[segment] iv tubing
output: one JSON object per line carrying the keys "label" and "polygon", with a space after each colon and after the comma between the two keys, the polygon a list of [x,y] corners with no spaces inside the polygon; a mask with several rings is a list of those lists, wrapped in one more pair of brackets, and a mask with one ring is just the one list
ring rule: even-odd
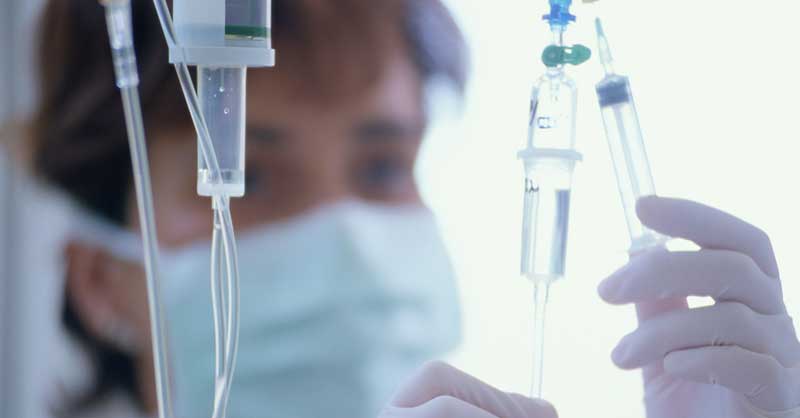
{"label": "iv tubing", "polygon": [[[221,170],[216,155],[207,125],[201,111],[197,94],[188,67],[184,62],[174,64],[182,91],[187,102],[192,120],[198,134],[199,139],[198,143],[203,157],[212,172],[218,174],[214,177],[221,183]],[[161,27],[168,45],[172,46],[177,44],[176,37],[172,20],[166,0],[153,0]]]}
{"label": "iv tubing", "polygon": [[[126,53],[130,55],[123,57],[133,61],[133,65],[128,62],[117,62],[122,54],[114,54],[117,70],[124,67],[131,73],[123,74],[118,70],[118,84],[122,92],[131,150],[145,253],[145,259],[151,327],[159,418],[174,418],[167,353],[168,349],[160,294],[158,273],[158,254],[155,222],[140,101],[136,89],[138,85],[130,24],[130,4],[128,0],[103,0],[107,8],[112,45],[119,41],[113,36],[120,35],[128,40]],[[216,337],[225,341],[223,355],[218,355],[216,372],[218,376],[214,410],[214,418],[225,417],[235,365],[238,344],[239,300],[239,280],[238,261],[232,220],[227,197],[214,196],[215,220],[221,220],[222,249],[225,255],[227,294],[223,296],[219,291],[214,316],[225,327],[219,330],[215,321]],[[219,166],[207,126],[200,109],[196,92],[187,66],[183,63],[175,65],[179,81],[199,137],[198,141],[202,156],[213,173],[220,174]],[[166,2],[162,0],[153,0],[167,43],[173,46],[176,42],[174,29]],[[121,27],[115,27],[112,18],[112,7],[118,12],[120,6],[126,10],[128,23]],[[212,271],[212,287],[222,291],[221,271]],[[220,268],[222,260],[217,243],[217,259],[213,261]],[[128,78],[122,76],[131,76],[136,82],[123,86]],[[221,321],[222,315],[227,319],[227,324]],[[221,175],[215,177],[221,182]]]}
{"label": "iv tubing", "polygon": [[534,300],[533,350],[532,375],[532,379],[530,395],[533,398],[542,398],[542,393],[544,354],[545,326],[546,307],[548,300],[550,287],[550,283],[545,281],[541,281],[534,284],[534,292],[533,296]]}
{"label": "iv tubing", "polygon": [[212,307],[214,323],[215,367],[215,391],[212,418],[225,418],[232,383],[239,337],[239,282],[238,253],[235,246],[235,240],[229,206],[228,197],[214,197],[214,229],[212,235],[211,282]]}
{"label": "iv tubing", "polygon": [[238,254],[235,241],[235,237],[228,199],[216,198],[219,214],[222,218],[222,225],[221,234],[224,243],[223,247],[225,255],[227,275],[226,285],[227,301],[227,318],[225,338],[225,360],[223,380],[218,383],[213,416],[215,418],[225,418],[237,359],[239,336],[239,302],[240,296]]}
{"label": "iv tubing", "polygon": [[221,280],[223,272],[222,242],[220,237],[221,221],[219,214],[215,209],[214,214],[214,225],[212,234],[211,273],[210,282],[211,288],[212,308],[214,327],[215,367],[215,381],[221,379],[224,374],[224,337],[226,333],[224,317],[225,306],[224,301],[225,296]]}
{"label": "iv tubing", "polygon": [[129,0],[106,0],[102,2],[106,11],[106,17],[115,68],[116,82],[121,93],[131,156],[135,187],[144,251],[144,263],[148,301],[148,311],[151,319],[152,346],[159,418],[173,417],[172,402],[167,354],[168,350],[161,299],[158,250],[158,244],[144,128],[138,91],[139,80],[136,65],[131,24],[131,8]]}
{"label": "iv tubing", "polygon": [[[224,355],[217,354],[217,359],[222,361],[221,367],[216,367],[219,374],[215,381],[215,397],[213,418],[225,417],[235,367],[239,336],[239,281],[238,254],[236,250],[234,230],[227,197],[214,196],[213,205],[221,222],[222,247],[226,266],[222,271],[227,273],[227,296],[224,290],[220,275],[216,275],[216,283],[212,283],[212,294],[217,292],[217,304],[213,307],[215,320],[224,326],[215,329],[215,344],[221,347],[224,340]],[[184,62],[174,64],[199,139],[198,143],[203,158],[217,182],[222,182],[221,171],[207,125],[200,109],[198,97],[187,66]],[[166,0],[153,0],[167,43],[171,46],[177,44],[174,28]],[[227,317],[227,323],[222,320]],[[223,302],[227,298],[227,303]]]}
{"label": "iv tubing", "polygon": [[151,328],[156,386],[159,409],[159,418],[173,417],[169,369],[165,367],[168,363],[167,356],[168,349],[165,332],[163,308],[158,287],[160,282],[157,239],[153,203],[146,148],[140,111],[134,110],[140,107],[138,91],[134,88],[124,88],[122,92],[131,153],[134,169],[134,176],[144,251],[144,258],[149,306],[149,314],[151,318]]}

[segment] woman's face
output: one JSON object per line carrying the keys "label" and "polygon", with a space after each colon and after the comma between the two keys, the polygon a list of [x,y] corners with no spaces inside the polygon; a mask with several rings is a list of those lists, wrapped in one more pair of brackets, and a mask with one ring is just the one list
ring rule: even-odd
{"label": "woman's face", "polygon": [[[366,91],[345,101],[325,102],[298,96],[286,72],[280,73],[270,69],[250,70],[248,84],[246,196],[232,201],[233,214],[238,230],[282,220],[323,204],[345,199],[359,199],[387,204],[410,204],[421,203],[413,172],[425,125],[419,76],[409,60],[398,54],[388,65],[381,79]],[[193,131],[162,133],[175,138],[156,138],[150,150],[150,156],[159,238],[164,246],[179,246],[192,241],[209,238],[211,225],[210,200],[196,195],[197,147]],[[131,201],[131,225],[136,226],[135,201]]]}
{"label": "woman's face", "polygon": [[[399,50],[390,58],[381,77],[361,94],[332,103],[298,95],[290,71],[250,70],[248,84],[246,196],[231,203],[237,231],[284,220],[321,205],[345,199],[358,199],[385,204],[421,204],[413,173],[425,126],[421,80],[408,55]],[[108,331],[123,324],[134,333],[137,350],[133,355],[139,358],[142,383],[152,382],[149,348],[149,328],[144,277],[141,267],[116,259],[100,249],[73,242],[68,249],[68,294],[77,313],[90,332],[112,344]],[[194,134],[190,129],[170,132],[153,132],[149,152],[159,241],[163,247],[179,247],[195,241],[210,239],[212,221],[211,200],[196,195],[197,148]],[[131,190],[129,228],[139,229],[135,200]],[[145,402],[153,407],[154,402],[144,390]]]}

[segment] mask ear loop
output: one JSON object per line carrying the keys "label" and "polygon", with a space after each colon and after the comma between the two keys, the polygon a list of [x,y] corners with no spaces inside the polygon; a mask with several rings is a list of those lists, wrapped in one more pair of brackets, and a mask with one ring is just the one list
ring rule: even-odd
{"label": "mask ear loop", "polygon": [[144,256],[141,238],[134,233],[110,222],[99,219],[95,216],[87,213],[85,209],[79,208],[74,211],[73,223],[75,226],[68,235],[68,240],[73,240],[104,249],[113,256],[123,261],[139,264],[143,263]]}
{"label": "mask ear loop", "polygon": [[110,314],[104,321],[102,332],[103,338],[112,344],[116,348],[128,354],[136,353],[141,347],[141,342],[137,336],[136,332],[130,324],[116,316],[115,314]]}

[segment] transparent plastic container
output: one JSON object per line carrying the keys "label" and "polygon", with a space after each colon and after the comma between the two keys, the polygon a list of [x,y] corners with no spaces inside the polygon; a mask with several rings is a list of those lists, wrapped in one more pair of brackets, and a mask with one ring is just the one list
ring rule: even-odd
{"label": "transparent plastic container", "polygon": [[201,110],[207,125],[221,171],[221,183],[207,165],[202,155],[198,153],[198,172],[197,193],[203,196],[218,196],[239,197],[244,196],[246,115],[246,68],[240,67],[228,68],[202,67],[198,68],[198,94]]}
{"label": "transparent plastic container", "polygon": [[532,92],[528,136],[518,156],[524,163],[525,181],[522,234],[521,275],[537,283],[550,283],[564,277],[565,273],[570,201],[573,174],[575,165],[582,157],[575,149],[576,135],[577,88],[572,79],[566,75],[561,67],[550,68],[538,81]]}
{"label": "transparent plastic container", "polygon": [[527,166],[525,188],[522,245],[521,272],[525,277],[535,282],[550,283],[564,277],[566,270],[566,256],[572,182],[575,161],[556,159],[541,159]]}
{"label": "transparent plastic container", "polygon": [[575,149],[575,117],[577,110],[577,89],[573,80],[560,69],[550,68],[545,75],[540,78],[532,91],[531,99],[528,137],[524,145],[525,149],[541,148],[571,150]]}

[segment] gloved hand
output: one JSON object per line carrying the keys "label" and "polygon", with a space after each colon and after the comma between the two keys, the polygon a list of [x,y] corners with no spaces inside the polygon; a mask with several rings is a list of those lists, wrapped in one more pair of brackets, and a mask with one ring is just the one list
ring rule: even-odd
{"label": "gloved hand", "polygon": [[527,398],[521,395],[502,392],[444,363],[434,362],[426,365],[410,380],[402,387],[380,414],[378,418],[558,418],[555,409],[546,402]]}
{"label": "gloved hand", "polygon": [[[650,197],[639,200],[637,207],[639,217],[645,225],[666,235],[691,240],[703,249],[695,252],[671,252],[661,249],[634,256],[628,264],[601,283],[599,293],[604,300],[613,304],[636,304],[640,314],[639,328],[623,338],[612,354],[613,361],[623,369],[644,368],[646,405],[649,418],[775,418],[800,417],[800,347],[792,321],[785,308],[777,265],[769,239],[764,232],[726,213],[689,201]],[[716,302],[713,306],[689,309],[686,304],[686,296],[709,296]]]}

